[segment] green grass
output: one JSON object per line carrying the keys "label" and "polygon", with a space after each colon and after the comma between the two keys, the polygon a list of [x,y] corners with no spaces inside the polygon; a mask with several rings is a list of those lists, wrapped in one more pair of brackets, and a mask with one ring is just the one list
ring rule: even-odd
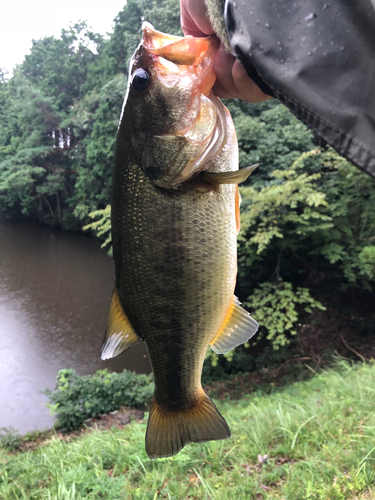
{"label": "green grass", "polygon": [[[228,440],[188,446],[174,458],[151,461],[146,456],[144,446],[146,423],[133,423],[121,430],[114,428],[110,431],[92,431],[68,443],[55,435],[37,450],[12,454],[0,450],[0,496],[1,500],[20,499],[76,500],[81,499],[200,499],[236,500],[249,499],[281,499],[290,500],[315,499],[330,500],[375,498],[375,439],[375,365],[353,365],[340,360],[335,368],[314,377],[309,381],[292,384],[267,395],[260,392],[246,396],[240,401],[216,402],[232,429],[232,438]],[[261,464],[258,456],[269,455]]]}

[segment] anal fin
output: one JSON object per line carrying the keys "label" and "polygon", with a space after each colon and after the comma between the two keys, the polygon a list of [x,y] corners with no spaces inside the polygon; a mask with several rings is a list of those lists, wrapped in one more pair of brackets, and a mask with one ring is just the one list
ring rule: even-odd
{"label": "anal fin", "polygon": [[219,354],[225,353],[239,345],[243,344],[248,340],[257,332],[259,325],[241,305],[237,297],[233,295],[233,300],[222,326],[219,332],[210,344],[212,349]]}
{"label": "anal fin", "polygon": [[131,324],[120,302],[119,296],[116,288],[115,288],[112,295],[107,326],[101,352],[101,359],[104,360],[112,358],[120,354],[142,340],[136,333]]}

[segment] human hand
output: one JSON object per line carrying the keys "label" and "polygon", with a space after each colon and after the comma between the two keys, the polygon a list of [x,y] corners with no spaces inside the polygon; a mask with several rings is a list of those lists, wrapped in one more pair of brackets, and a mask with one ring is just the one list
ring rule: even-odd
{"label": "human hand", "polygon": [[[253,103],[262,101],[272,98],[263,93],[260,89],[247,74],[240,62],[234,56],[226,51],[222,42],[216,53],[214,63],[214,71],[217,79],[214,85],[213,90],[216,95],[220,97],[231,98],[236,98]],[[215,34],[208,17],[204,0],[180,0],[181,12],[181,26],[185,35],[191,35],[195,37],[202,37]]]}

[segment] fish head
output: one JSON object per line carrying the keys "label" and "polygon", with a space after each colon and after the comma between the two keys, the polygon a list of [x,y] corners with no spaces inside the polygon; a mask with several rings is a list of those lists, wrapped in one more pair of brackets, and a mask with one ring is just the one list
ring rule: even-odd
{"label": "fish head", "polygon": [[217,153],[225,141],[225,117],[223,117],[222,104],[212,93],[212,87],[216,79],[213,69],[214,55],[220,43],[215,36],[203,38],[171,36],[157,31],[148,23],[142,23],[142,40],[130,61],[128,89],[120,124],[119,140],[126,136],[137,164],[156,186],[169,189],[176,187],[188,180],[204,167]]}

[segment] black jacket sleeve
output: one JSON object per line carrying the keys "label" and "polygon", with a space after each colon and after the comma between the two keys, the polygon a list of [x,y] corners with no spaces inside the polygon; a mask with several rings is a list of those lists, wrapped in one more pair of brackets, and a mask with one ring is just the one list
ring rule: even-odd
{"label": "black jacket sleeve", "polygon": [[225,6],[225,20],[231,45],[236,55],[252,78],[264,92],[276,97],[321,138],[364,171],[375,178],[375,4],[368,0],[227,0]]}

